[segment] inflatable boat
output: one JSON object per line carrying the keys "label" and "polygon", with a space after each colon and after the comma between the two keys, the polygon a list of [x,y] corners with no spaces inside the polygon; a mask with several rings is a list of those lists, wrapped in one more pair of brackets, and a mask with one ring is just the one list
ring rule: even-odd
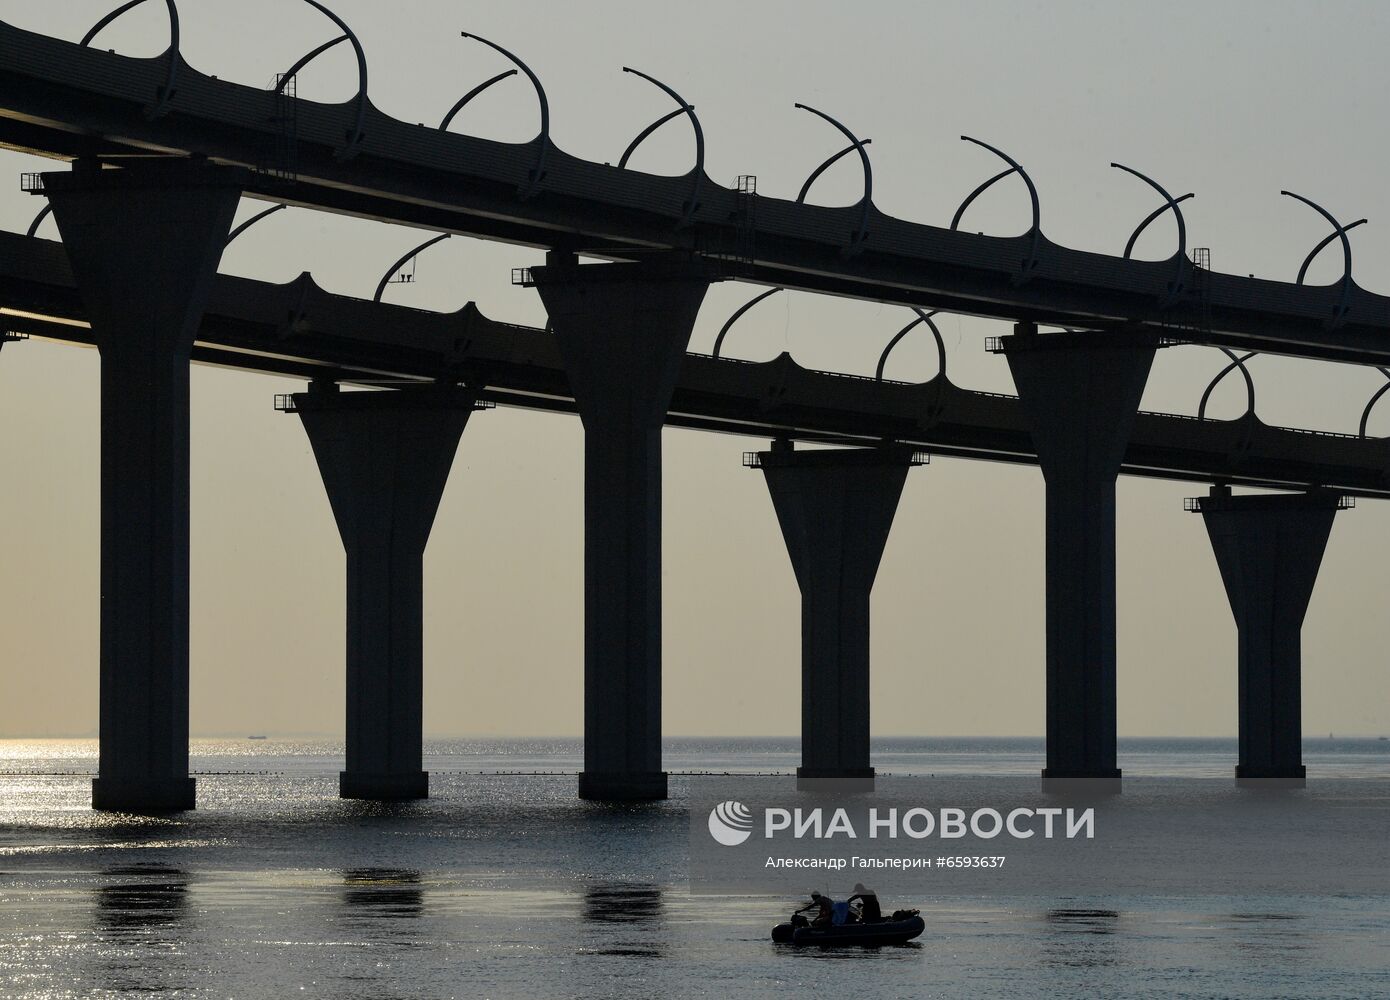
{"label": "inflatable boat", "polygon": [[802,916],[794,917],[792,922],[775,925],[772,931],[772,941],[780,943],[787,943],[798,946],[878,946],[903,944],[920,935],[926,926],[916,910],[894,912],[892,918],[870,923],[850,923],[813,927]]}

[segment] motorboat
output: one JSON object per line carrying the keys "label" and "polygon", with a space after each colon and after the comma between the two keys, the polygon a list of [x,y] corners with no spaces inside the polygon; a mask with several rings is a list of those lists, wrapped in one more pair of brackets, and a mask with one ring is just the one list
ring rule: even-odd
{"label": "motorboat", "polygon": [[814,926],[801,914],[794,914],[789,922],[778,924],[772,929],[772,938],[774,942],[803,946],[831,947],[836,946],[878,946],[903,944],[919,936],[925,930],[925,924],[917,909],[895,911],[890,918],[871,922],[851,922]]}

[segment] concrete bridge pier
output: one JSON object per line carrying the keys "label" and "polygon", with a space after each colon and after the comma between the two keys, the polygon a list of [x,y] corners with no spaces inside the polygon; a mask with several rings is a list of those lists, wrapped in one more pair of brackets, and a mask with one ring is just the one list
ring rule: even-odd
{"label": "concrete bridge pier", "polygon": [[1121,775],[1116,756],[1116,670],[1115,485],[1157,345],[1155,341],[1118,333],[1082,332],[1039,335],[1032,324],[1018,324],[1014,336],[1000,338],[1046,483],[1046,767],[1041,774],[1045,791],[1119,792]]}
{"label": "concrete bridge pier", "polygon": [[333,382],[311,384],[310,391],[293,395],[292,410],[298,413],[310,440],[346,553],[346,767],[339,776],[341,798],[399,800],[428,797],[428,774],[422,767],[423,660],[423,555],[462,432],[475,405],[475,393],[449,386],[341,393]]}
{"label": "concrete bridge pier", "polygon": [[661,761],[661,431],[685,350],[712,274],[701,264],[684,259],[661,258],[632,263],[578,265],[573,256],[556,252],[530,273],[550,318],[585,431],[585,622],[584,769],[579,778],[579,797],[605,801],[665,799],[668,782]]}
{"label": "concrete bridge pier", "polygon": [[1239,758],[1234,774],[1238,785],[1260,787],[1304,787],[1306,774],[1302,759],[1301,690],[1301,628],[1336,513],[1345,503],[1340,495],[1324,489],[1303,494],[1231,495],[1229,487],[1213,487],[1210,495],[1188,505],[1201,513],[1216,557],[1238,630]]}
{"label": "concrete bridge pier", "polygon": [[873,790],[875,773],[870,761],[870,594],[909,468],[921,461],[913,449],[897,447],[795,451],[790,441],[774,443],[772,450],[755,454],[750,461],[764,473],[802,596],[801,633],[802,685],[802,764],[797,770],[798,786],[811,789]]}
{"label": "concrete bridge pier", "polygon": [[189,567],[189,366],[191,350],[240,194],[242,172],[188,159],[126,161],[121,169],[105,170],[95,161],[78,161],[70,173],[44,173],[43,180],[101,355],[101,562],[99,774],[93,781],[93,808],[134,812],[170,812],[195,807],[195,781],[188,775]]}

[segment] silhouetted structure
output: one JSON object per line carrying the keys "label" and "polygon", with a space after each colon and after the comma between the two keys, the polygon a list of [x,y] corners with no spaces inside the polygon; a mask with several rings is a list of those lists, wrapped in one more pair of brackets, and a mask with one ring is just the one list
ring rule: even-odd
{"label": "silhouetted structure", "polygon": [[640,799],[665,798],[667,786],[661,760],[661,433],[692,328],[712,275],[705,265],[680,260],[581,266],[569,255],[553,251],[545,267],[532,269],[531,275],[547,309],[585,431],[585,729],[584,770],[578,781],[581,798]]}
{"label": "silhouetted structure", "polygon": [[[292,397],[314,447],[348,558],[348,754],[340,791],[348,797],[412,798],[428,791],[421,760],[421,557],[455,449],[475,399],[579,413],[585,437],[585,798],[661,798],[661,429],[665,424],[843,446],[830,452],[772,451],[759,455],[803,594],[803,720],[808,736],[801,774],[868,781],[868,597],[913,450],[1040,464],[1047,486],[1047,783],[1083,780],[1115,789],[1115,476],[1129,474],[1315,491],[1302,498],[1210,497],[1203,509],[1241,633],[1241,779],[1299,780],[1297,631],[1340,493],[1390,496],[1384,447],[1365,437],[1370,398],[1357,436],[1312,436],[1260,423],[1246,361],[1258,351],[1390,366],[1390,300],[1354,286],[1348,225],[1291,191],[1332,225],[1290,284],[1214,273],[1201,247],[1189,254],[1180,198],[1127,166],[1165,200],[1136,227],[1121,257],[1067,250],[1043,236],[1039,192],[1021,163],[995,146],[964,136],[1008,165],[970,193],[947,229],[893,219],[874,206],[868,142],[825,113],[801,104],[851,143],[812,171],[795,202],[759,197],[750,174],[728,189],[705,176],[703,130],[692,106],[667,85],[632,69],[678,105],[635,138],[616,167],[569,157],[552,144],[546,92],[529,66],[496,43],[470,35],[516,65],[465,93],[434,130],[391,119],[369,104],[365,52],[350,27],[318,0],[307,0],[343,33],[303,56],[269,93],[199,74],[181,59],[177,4],[169,0],[170,49],[157,60],[133,60],[87,46],[125,4],[74,45],[0,24],[0,144],[77,162],[74,172],[27,176],[26,188],[49,195],[64,247],[28,236],[0,234],[0,265],[10,330],[96,344],[102,352],[101,765],[92,793],[96,808],[161,811],[192,807],[195,789],[188,773],[188,362],[196,359],[314,380],[313,391]],[[229,231],[239,194],[438,230],[382,277],[454,232],[550,248],[547,264],[529,275],[550,313],[553,334],[488,321],[474,306],[443,316],[324,293],[307,274],[285,286],[214,275]],[[785,355],[761,366],[685,353],[708,283],[725,278],[909,305],[937,338],[940,372],[923,386],[883,382],[884,350],[873,381],[805,370]],[[1235,422],[1200,419],[1137,412],[1155,348],[1176,341],[1221,347],[1246,380],[1251,405]],[[1017,321],[1002,343],[1020,398],[958,390],[945,376],[945,346],[931,318],[939,309]],[[530,144],[497,143],[446,131],[468,100],[519,70],[532,83],[541,131]],[[1029,190],[1032,223],[1020,238],[990,238],[958,230],[967,207],[992,184],[1016,174]],[[297,100],[289,80],[315,56],[346,39],[357,57],[358,95],[342,106]],[[662,123],[685,116],[696,134],[696,165],[685,177],[652,177],[627,168],[632,151]],[[826,210],[804,200],[830,163],[857,152],[865,186],[855,206]],[[1158,263],[1130,259],[1138,234],[1169,210],[1179,230],[1176,254]],[[1310,260],[1336,240],[1343,249],[1343,277],[1329,289],[1303,285]],[[378,384],[386,371],[394,389],[339,394],[336,383]],[[575,248],[622,262],[579,267]],[[1044,336],[1038,324],[1079,328]]]}
{"label": "silhouetted structure", "polygon": [[870,593],[909,468],[922,461],[914,451],[900,447],[795,451],[790,442],[775,442],[772,450],[747,456],[746,462],[763,470],[802,596],[801,619],[802,707],[802,764],[796,773],[806,787],[827,790],[829,781],[842,788],[872,789],[874,774],[870,759]]}
{"label": "silhouetted structure", "polygon": [[240,195],[241,172],[186,160],[134,162],[110,172],[94,161],[79,161],[72,172],[46,174],[44,181],[101,353],[101,668],[99,777],[92,782],[95,808],[137,811],[193,808],[194,780],[188,776],[189,362],[193,342]]}
{"label": "silhouetted structure", "polygon": [[1235,772],[1238,783],[1266,787],[1273,785],[1302,787],[1306,773],[1302,761],[1301,676],[1301,628],[1336,512],[1347,505],[1343,497],[1330,491],[1290,494],[1232,496],[1229,487],[1213,487],[1211,495],[1189,503],[1189,508],[1202,513],[1239,632],[1238,677],[1239,757]]}
{"label": "silhouetted structure", "polygon": [[[358,93],[351,102],[328,104],[287,97],[200,73],[179,57],[177,39],[163,58],[136,59],[0,24],[0,141],[13,148],[62,157],[145,154],[152,149],[262,166],[247,182],[247,192],[276,201],[543,247],[566,244],[625,256],[660,249],[707,252],[757,283],[1073,328],[1181,333],[1190,342],[1366,363],[1389,364],[1390,299],[1354,285],[1346,227],[1321,210],[1343,248],[1343,279],[1329,288],[1207,272],[1183,255],[1185,240],[1169,260],[1153,262],[1075,250],[1053,243],[1042,233],[1038,191],[1019,162],[993,145],[966,137],[1008,165],[981,188],[1016,173],[1028,184],[1033,216],[1023,236],[1000,238],[893,218],[873,203],[866,143],[823,112],[815,112],[849,137],[865,171],[865,191],[856,205],[833,209],[756,194],[757,212],[746,213],[747,193],[715,183],[698,164],[689,176],[654,176],[623,166],[585,161],[557,149],[549,133],[549,107],[537,75],[514,54],[483,39],[529,77],[541,108],[541,132],[528,144],[499,142],[393,119],[370,105],[364,51],[343,21],[315,2],[352,43],[358,64]],[[1154,218],[1182,202],[1131,168],[1165,198]],[[683,115],[688,104],[663,84],[642,75],[674,97]],[[282,163],[269,151],[294,150]]]}
{"label": "silhouetted structure", "polygon": [[1033,326],[1021,324],[1002,342],[1046,484],[1046,564],[1047,766],[1043,772],[1044,786],[1058,788],[1081,778],[1093,789],[1108,781],[1118,791],[1120,772],[1116,762],[1115,484],[1157,345],[1145,336],[1129,338],[1091,333],[1039,335]]}
{"label": "silhouetted structure", "polygon": [[346,553],[347,599],[346,769],[340,774],[340,794],[346,798],[387,799],[424,798],[428,793],[428,774],[422,770],[423,659],[423,554],[462,432],[475,405],[475,395],[462,389],[429,386],[391,391],[339,392],[336,383],[311,383],[310,392],[295,394],[287,406],[299,415],[310,440]]}

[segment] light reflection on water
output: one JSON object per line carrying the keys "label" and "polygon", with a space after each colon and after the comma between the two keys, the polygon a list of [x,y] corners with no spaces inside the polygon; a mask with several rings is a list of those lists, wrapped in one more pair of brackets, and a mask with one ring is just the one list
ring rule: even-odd
{"label": "light reflection on water", "polygon": [[[885,905],[921,906],[928,931],[908,948],[801,951],[769,942],[768,932],[795,904],[766,897],[691,897],[687,891],[686,779],[672,778],[673,801],[649,806],[603,807],[577,801],[572,778],[435,771],[430,801],[400,805],[345,802],[336,798],[337,759],[322,746],[291,752],[255,740],[256,752],[221,755],[238,765],[199,779],[199,810],[167,819],[101,815],[88,809],[89,780],[79,775],[0,777],[0,996],[23,998],[150,995],[325,998],[438,997],[781,996],[798,992],[857,996],[1371,996],[1383,991],[1390,913],[1385,899],[1368,897],[891,899]],[[60,770],[81,757],[61,749],[47,757],[29,752],[0,761],[0,770]],[[491,747],[491,758],[541,760],[560,743],[535,748]],[[751,769],[773,769],[788,747],[743,754]],[[683,759],[715,768],[735,754],[727,741],[702,759],[693,749]],[[1017,748],[1005,748],[999,767],[1011,769]]]}
{"label": "light reflection on water", "polygon": [[[1044,742],[1039,738],[924,738],[884,737],[873,740],[873,760],[880,774],[955,774],[1036,775],[1044,762]],[[340,768],[344,750],[341,740],[321,738],[200,738],[190,741],[191,767],[195,773],[212,774],[268,772],[331,775]],[[582,742],[577,739],[426,739],[425,768],[432,772],[522,772],[575,773],[582,767]],[[792,773],[800,762],[797,741],[784,739],[669,738],[662,747],[667,771],[731,773],[767,772]],[[1127,776],[1231,777],[1236,754],[1235,739],[1181,738],[1120,738],[1119,763]],[[0,774],[44,772],[61,774],[96,773],[97,745],[96,739],[0,740]],[[1304,740],[1304,757],[1310,776],[1385,777],[1390,774],[1390,739],[1309,737]]]}

